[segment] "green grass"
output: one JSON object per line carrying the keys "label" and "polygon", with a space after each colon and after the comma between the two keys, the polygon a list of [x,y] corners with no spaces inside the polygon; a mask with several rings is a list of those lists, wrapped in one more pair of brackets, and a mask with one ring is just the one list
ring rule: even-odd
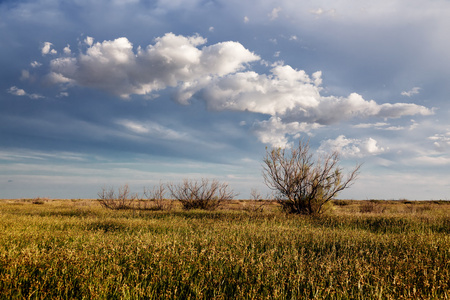
{"label": "green grass", "polygon": [[[80,298],[93,299],[330,299],[450,299],[450,205],[446,203],[401,203],[383,202],[383,213],[361,213],[359,209],[362,203],[356,201],[334,204],[325,216],[317,217],[288,216],[276,210],[273,204],[263,214],[228,208],[217,211],[189,211],[175,210],[166,212],[108,211],[92,201],[47,201],[38,205],[24,201],[0,201],[0,299],[30,299]],[[235,207],[239,201],[229,206]]]}

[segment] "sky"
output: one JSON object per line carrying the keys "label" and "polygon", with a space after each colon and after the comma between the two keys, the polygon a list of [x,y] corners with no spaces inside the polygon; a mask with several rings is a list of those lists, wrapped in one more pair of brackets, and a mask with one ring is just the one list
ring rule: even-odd
{"label": "sky", "polygon": [[267,149],[275,147],[295,147],[300,140],[308,140],[314,153],[340,152],[341,166],[349,172],[356,164],[362,164],[360,175],[351,187],[338,196],[343,199],[371,199],[450,200],[450,38],[450,2],[446,0],[312,1],[161,0],[157,1],[129,0],[32,0],[2,0],[0,6],[0,198],[95,198],[102,187],[118,187],[127,183],[134,192],[166,182],[205,178],[227,182],[240,198],[248,198],[252,189],[268,194],[262,175],[262,161]]}

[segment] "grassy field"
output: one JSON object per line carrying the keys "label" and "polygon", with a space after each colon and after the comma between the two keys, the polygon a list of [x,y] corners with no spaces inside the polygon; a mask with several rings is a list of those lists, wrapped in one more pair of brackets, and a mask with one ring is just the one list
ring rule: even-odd
{"label": "grassy field", "polygon": [[175,208],[170,211],[112,211],[101,208],[96,201],[82,200],[0,200],[0,299],[53,299],[57,298],[118,299],[450,299],[450,202],[354,201],[339,200],[330,205],[326,214],[320,217],[288,216],[279,211],[275,203],[271,203],[260,208],[260,204],[246,201],[232,201],[219,211],[185,211]]}

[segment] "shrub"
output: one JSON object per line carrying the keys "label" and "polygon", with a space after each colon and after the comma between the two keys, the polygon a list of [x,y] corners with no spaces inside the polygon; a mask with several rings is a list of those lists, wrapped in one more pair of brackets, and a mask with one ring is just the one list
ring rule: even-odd
{"label": "shrub", "polygon": [[31,200],[32,204],[36,204],[40,205],[44,204],[50,200],[48,198],[44,198],[38,197]]}
{"label": "shrub", "polygon": [[151,190],[144,188],[144,192],[143,194],[145,199],[140,199],[138,203],[138,209],[143,210],[170,210],[172,207],[172,201],[165,199],[166,185],[161,182],[158,186],[154,186]]}
{"label": "shrub", "polygon": [[266,196],[265,199],[262,195],[257,189],[253,188],[252,187],[250,195],[251,197],[249,201],[248,199],[243,207],[243,210],[254,213],[259,213],[264,211],[264,208],[269,201],[269,196]]}
{"label": "shrub", "polygon": [[387,208],[383,205],[381,205],[379,201],[373,200],[366,200],[365,202],[360,205],[359,209],[360,213],[383,213],[386,209]]}
{"label": "shrub", "polygon": [[318,214],[323,212],[323,206],[341,191],[349,187],[356,178],[359,172],[360,165],[358,165],[349,173],[345,179],[342,170],[339,166],[339,155],[337,151],[332,153],[320,156],[317,160],[313,160],[313,156],[310,152],[309,143],[300,141],[298,147],[289,151],[283,148],[275,148],[271,150],[267,150],[266,155],[263,161],[263,175],[266,185],[273,190],[277,192],[276,198],[286,212],[298,214]]}
{"label": "shrub", "polygon": [[118,188],[118,193],[116,194],[113,188],[103,188],[98,194],[99,199],[98,199],[100,203],[103,207],[115,210],[126,209],[132,209],[134,206],[134,202],[138,201],[138,194],[132,194],[129,189],[129,187],[126,183],[124,186]]}
{"label": "shrub", "polygon": [[167,185],[172,197],[173,198],[181,202],[183,208],[188,210],[191,209],[200,209],[213,210],[220,206],[223,201],[232,199],[236,196],[233,191],[229,189],[228,184],[213,180],[211,182],[207,179],[202,178],[201,181],[184,179],[182,183],[178,184],[171,184]]}

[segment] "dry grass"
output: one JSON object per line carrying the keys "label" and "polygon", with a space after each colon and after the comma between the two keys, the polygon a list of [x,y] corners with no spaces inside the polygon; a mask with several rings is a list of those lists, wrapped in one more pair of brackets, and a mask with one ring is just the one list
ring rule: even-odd
{"label": "dry grass", "polygon": [[24,200],[0,200],[0,299],[42,298],[151,299],[299,299],[448,299],[450,295],[450,205],[446,202],[406,202],[392,201],[376,203],[383,211],[360,212],[367,202],[341,200],[330,206],[326,214],[319,217],[307,217],[291,216],[281,213],[276,203],[268,202],[262,212],[244,209],[253,203],[240,200],[227,201],[219,211],[185,211],[176,206],[170,211],[105,210],[95,200],[49,200],[40,205]]}

